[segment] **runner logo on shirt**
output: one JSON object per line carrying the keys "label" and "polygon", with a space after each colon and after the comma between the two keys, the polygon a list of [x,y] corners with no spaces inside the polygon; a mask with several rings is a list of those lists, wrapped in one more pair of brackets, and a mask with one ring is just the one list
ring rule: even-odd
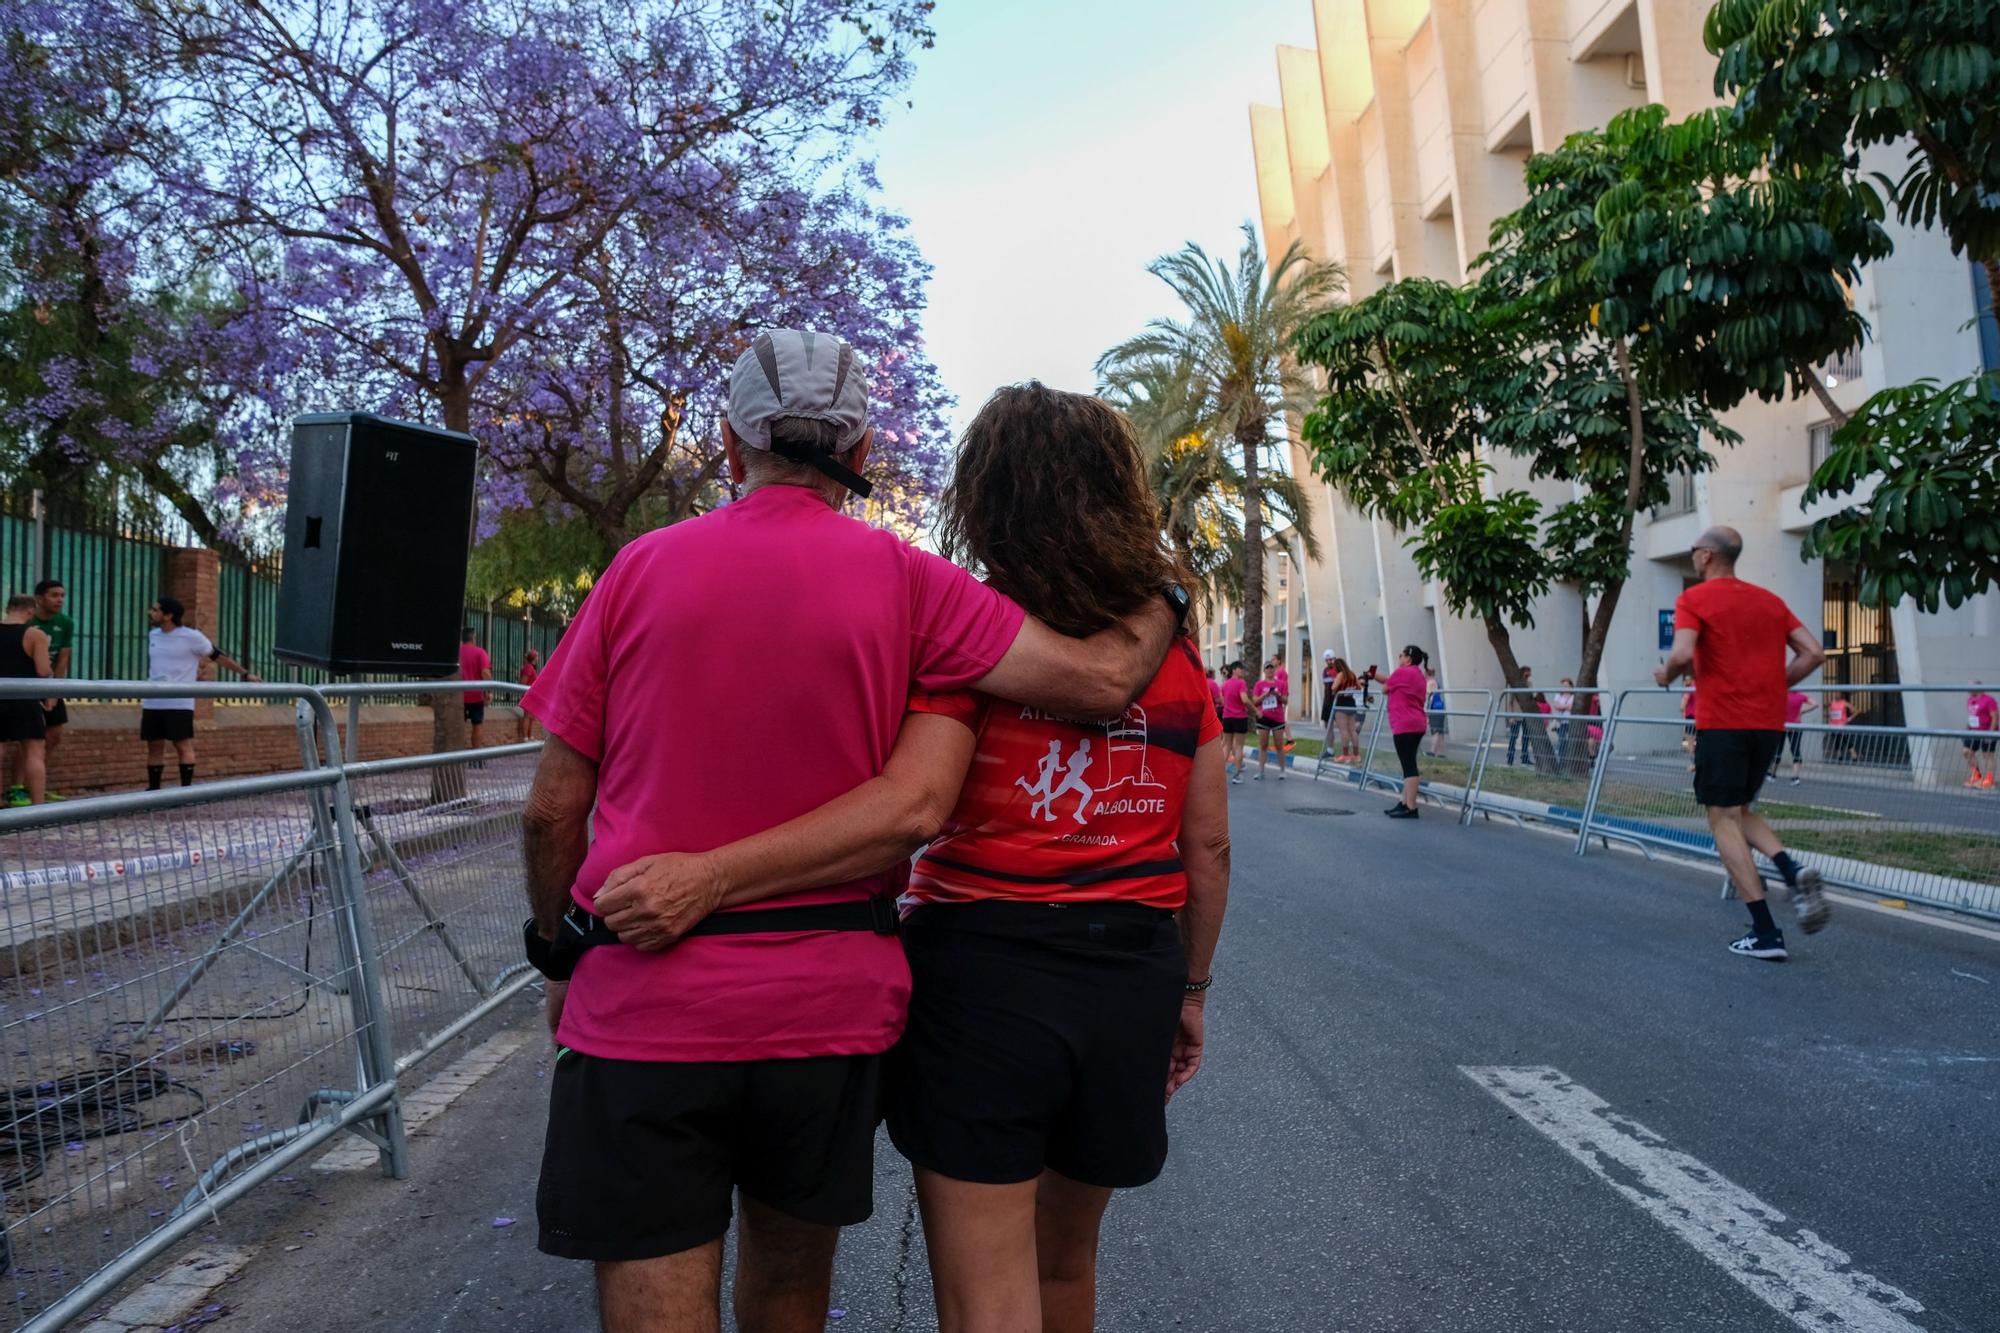
{"label": "runner logo on shirt", "polygon": [[[1078,799],[1070,817],[1081,826],[1097,815],[1164,812],[1164,799],[1127,797],[1114,801],[1098,799],[1120,786],[1164,788],[1164,784],[1155,780],[1147,761],[1148,744],[1145,711],[1135,704],[1117,722],[1105,724],[1105,746],[1094,749],[1092,738],[1082,738],[1066,756],[1062,740],[1052,740],[1038,762],[1032,782],[1027,775],[1017,777],[1014,784],[1034,798],[1028,814],[1050,824],[1056,821],[1055,803],[1072,793]],[[1102,781],[1092,786],[1093,769],[1101,755],[1103,759]]]}

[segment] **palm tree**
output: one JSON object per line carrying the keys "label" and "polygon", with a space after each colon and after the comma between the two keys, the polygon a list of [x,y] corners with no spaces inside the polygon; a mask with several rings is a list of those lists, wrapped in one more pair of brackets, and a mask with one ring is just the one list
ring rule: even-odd
{"label": "palm tree", "polygon": [[[1284,470],[1267,469],[1264,451],[1274,445],[1271,424],[1281,413],[1306,411],[1316,397],[1313,384],[1289,354],[1293,335],[1345,287],[1339,266],[1311,259],[1296,241],[1267,272],[1254,227],[1247,224],[1234,271],[1193,243],[1154,261],[1147,270],[1167,283],[1186,309],[1185,320],[1153,320],[1144,332],[1104,353],[1096,369],[1111,392],[1180,375],[1179,388],[1163,387],[1156,403],[1150,396],[1135,419],[1142,432],[1159,429],[1179,413],[1185,426],[1166,438],[1182,444],[1160,451],[1186,494],[1180,498],[1184,522],[1200,523],[1204,504],[1215,504],[1220,487],[1240,493],[1242,505],[1240,602],[1244,627],[1244,661],[1261,662],[1266,505],[1282,494],[1302,534],[1309,533],[1304,492]],[[1173,533],[1175,497],[1163,496]],[[1204,443],[1184,444],[1190,435]]]}
{"label": "palm tree", "polygon": [[[1208,395],[1193,367],[1142,356],[1114,367],[1099,384],[1100,395],[1126,413],[1137,430],[1169,543],[1202,584],[1205,602],[1220,594],[1234,604],[1242,605],[1242,575],[1245,565],[1243,477],[1233,458],[1233,443],[1204,427],[1200,419]],[[1309,523],[1311,505],[1303,487],[1288,472],[1267,472],[1263,478],[1262,508],[1299,532],[1307,558],[1318,558],[1320,548]]]}

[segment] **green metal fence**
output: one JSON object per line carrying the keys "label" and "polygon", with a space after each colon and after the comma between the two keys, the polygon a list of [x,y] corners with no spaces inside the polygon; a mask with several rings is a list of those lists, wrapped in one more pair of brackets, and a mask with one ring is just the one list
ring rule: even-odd
{"label": "green metal fence", "polygon": [[[21,493],[0,491],[0,596],[30,591],[45,576],[60,579],[68,592],[66,610],[77,628],[69,675],[76,679],[146,679],[148,608],[163,589],[167,552],[200,544],[186,526],[129,496],[113,496],[92,507]],[[276,554],[253,559],[229,552],[221,556],[218,611],[213,638],[218,647],[269,681],[322,685],[330,679],[328,673],[279,661],[274,651],[281,562]],[[564,622],[551,615],[535,616],[532,610],[468,605],[465,620],[489,652],[496,679],[516,679],[527,647],[536,647],[545,663],[561,635]]]}

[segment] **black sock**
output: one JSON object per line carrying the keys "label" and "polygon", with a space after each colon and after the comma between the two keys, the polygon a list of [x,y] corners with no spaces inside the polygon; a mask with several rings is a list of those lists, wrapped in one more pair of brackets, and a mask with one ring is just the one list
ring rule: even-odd
{"label": "black sock", "polygon": [[164,765],[147,765],[148,788],[149,792],[161,789]]}
{"label": "black sock", "polygon": [[1767,900],[1760,899],[1746,904],[1751,915],[1754,932],[1761,938],[1767,938],[1777,933]]}
{"label": "black sock", "polygon": [[194,779],[195,766],[191,763],[182,763],[178,767],[180,787],[192,786]]}
{"label": "black sock", "polygon": [[1771,858],[1773,864],[1780,873],[1785,883],[1789,886],[1796,886],[1799,868],[1788,853],[1782,850]]}

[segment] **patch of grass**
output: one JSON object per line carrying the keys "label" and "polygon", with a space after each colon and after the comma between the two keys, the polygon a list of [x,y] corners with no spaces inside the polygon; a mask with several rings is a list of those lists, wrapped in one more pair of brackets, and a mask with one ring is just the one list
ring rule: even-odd
{"label": "patch of grass", "polygon": [[2000,882],[2000,838],[1974,833],[1904,830],[1872,831],[1854,836],[1811,829],[1789,829],[1785,838],[1790,849],[1852,857],[1874,864],[1990,884]]}

